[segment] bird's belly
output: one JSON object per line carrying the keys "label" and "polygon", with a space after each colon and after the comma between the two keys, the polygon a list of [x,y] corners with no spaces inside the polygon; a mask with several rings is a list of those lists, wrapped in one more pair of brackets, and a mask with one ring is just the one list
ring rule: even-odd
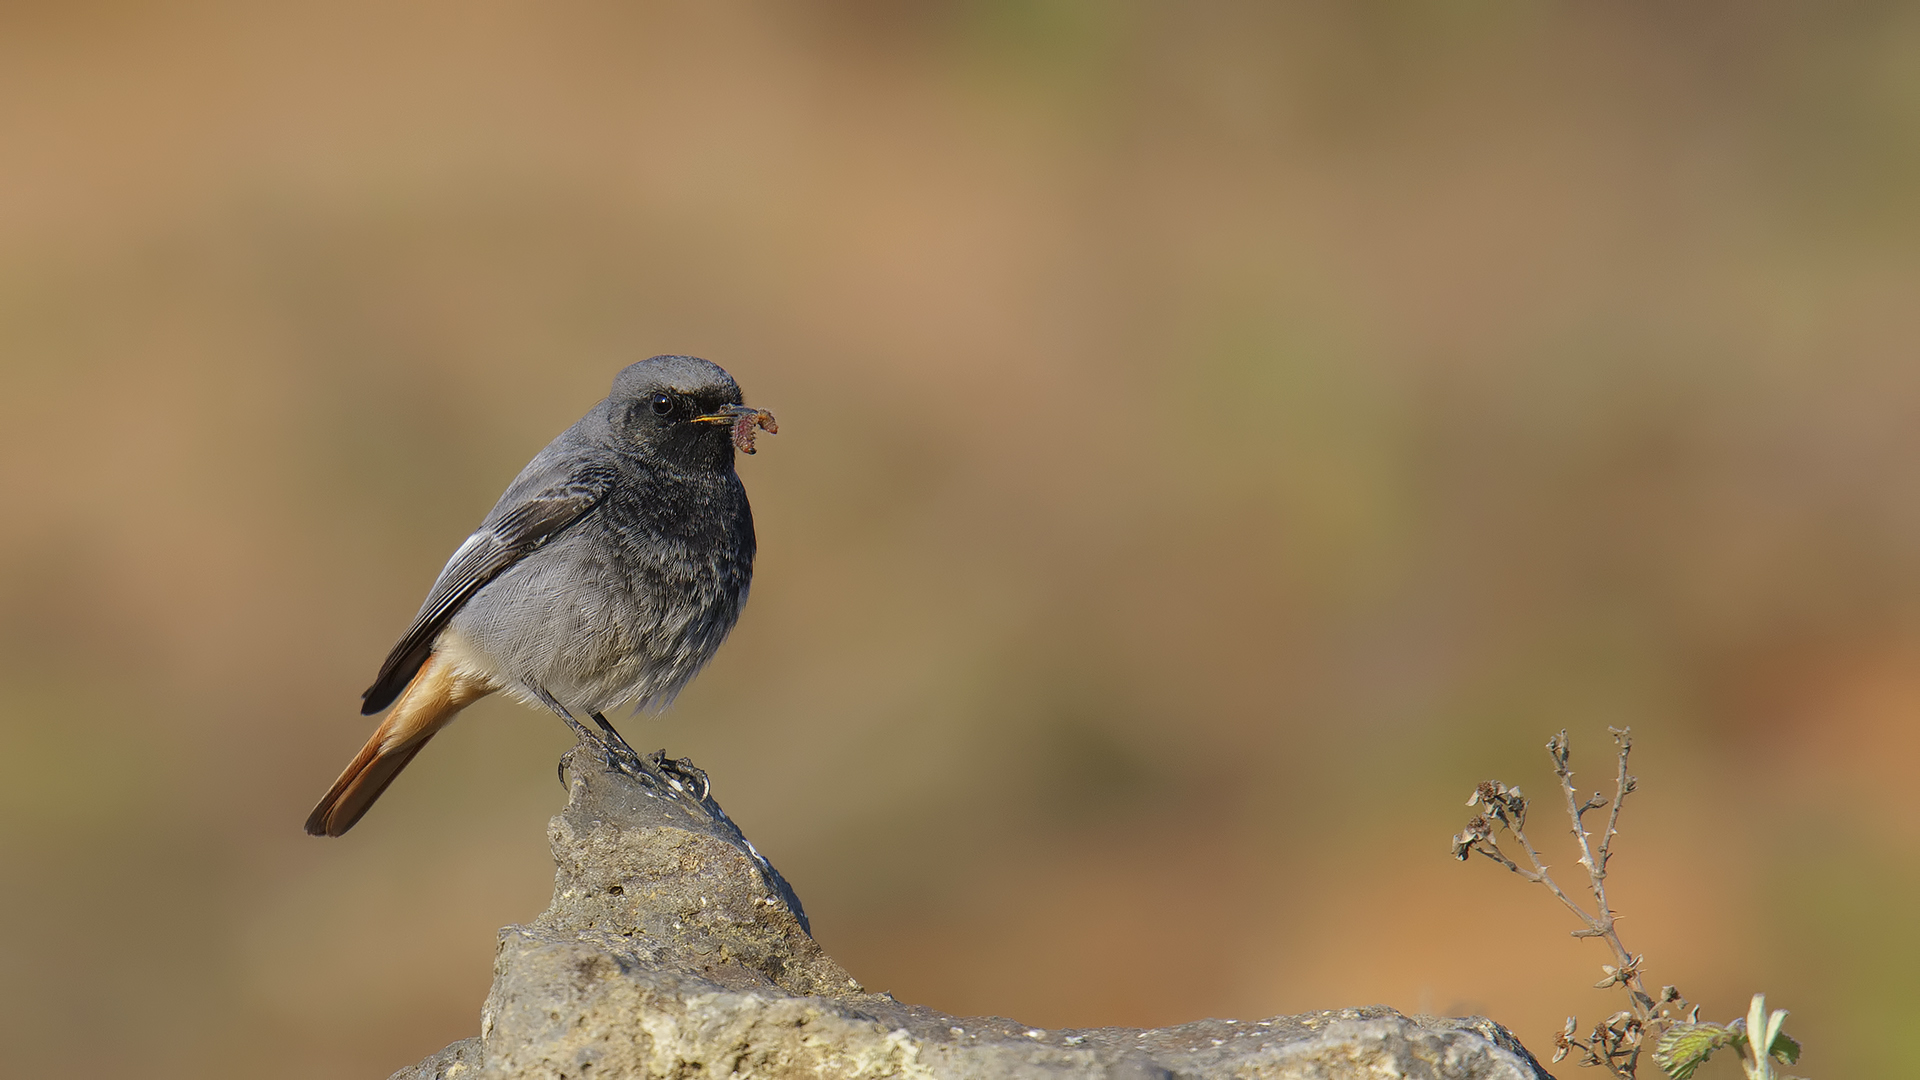
{"label": "bird's belly", "polygon": [[713,654],[738,612],[738,599],[726,596],[715,580],[663,580],[658,568],[619,563],[592,554],[588,544],[577,552],[557,543],[518,564],[480,590],[453,619],[438,646],[462,668],[483,674],[505,691],[527,703],[540,705],[542,692],[576,713],[605,712],[628,704],[664,706]]}

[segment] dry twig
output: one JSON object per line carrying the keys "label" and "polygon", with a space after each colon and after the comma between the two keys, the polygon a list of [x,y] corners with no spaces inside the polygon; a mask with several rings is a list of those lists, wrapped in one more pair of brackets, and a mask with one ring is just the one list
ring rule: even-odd
{"label": "dry twig", "polygon": [[[1638,783],[1628,770],[1632,742],[1630,729],[1609,729],[1618,750],[1615,792],[1611,799],[1598,792],[1583,801],[1574,788],[1567,731],[1557,732],[1547,745],[1595,908],[1588,910],[1558,884],[1525,831],[1528,801],[1519,789],[1492,780],[1479,784],[1467,805],[1484,807],[1452,841],[1453,857],[1465,862],[1475,851],[1529,881],[1540,884],[1583,922],[1572,936],[1602,939],[1613,952],[1615,963],[1601,965],[1604,975],[1595,988],[1624,987],[1631,1007],[1613,1014],[1594,1026],[1584,1040],[1577,1035],[1577,1017],[1570,1017],[1555,1039],[1554,1063],[1579,1050],[1583,1066],[1603,1067],[1622,1080],[1634,1079],[1643,1045],[1654,1044],[1654,1061],[1675,1080],[1685,1080],[1717,1047],[1740,1046],[1749,1077],[1771,1078],[1771,1060],[1797,1061],[1799,1045],[1779,1029],[1784,1010],[1765,1020],[1736,1021],[1727,1025],[1700,1023],[1697,1006],[1690,1006],[1674,986],[1663,986],[1657,998],[1647,992],[1643,982],[1644,955],[1631,953],[1618,936],[1618,916],[1608,904],[1606,880],[1622,807]],[[1501,828],[1509,832],[1527,858],[1524,866],[1499,848],[1495,835]],[[1597,842],[1584,825],[1585,814],[1605,808],[1609,811]],[[1756,1051],[1746,1032],[1763,1024],[1762,1049]],[[1763,999],[1756,994],[1752,1015],[1763,1016]]]}

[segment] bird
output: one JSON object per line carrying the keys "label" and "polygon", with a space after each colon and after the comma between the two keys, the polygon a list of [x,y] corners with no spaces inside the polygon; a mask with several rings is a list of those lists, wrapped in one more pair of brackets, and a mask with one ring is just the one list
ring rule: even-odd
{"label": "bird", "polygon": [[614,379],[610,394],[535,456],[446,563],[418,612],[363,695],[363,716],[392,709],[307,818],[306,833],[337,837],[350,830],[435,734],[467,706],[495,692],[556,714],[612,767],[661,781],[660,762],[636,755],[603,714],[616,708],[661,709],[703,668],[733,627],[749,594],[756,544],[750,504],[734,466],[736,449],[752,454],[754,430],[776,431],[771,413],[745,406],[739,386],[722,367],[696,356],[660,355],[626,366]]}

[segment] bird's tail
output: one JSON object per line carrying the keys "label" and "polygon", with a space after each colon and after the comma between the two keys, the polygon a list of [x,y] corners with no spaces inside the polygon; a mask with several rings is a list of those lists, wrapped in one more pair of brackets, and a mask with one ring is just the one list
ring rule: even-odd
{"label": "bird's tail", "polygon": [[428,741],[462,709],[495,689],[487,680],[458,674],[451,663],[436,654],[421,667],[376,731],[311,813],[304,828],[310,835],[341,836],[355,824]]}

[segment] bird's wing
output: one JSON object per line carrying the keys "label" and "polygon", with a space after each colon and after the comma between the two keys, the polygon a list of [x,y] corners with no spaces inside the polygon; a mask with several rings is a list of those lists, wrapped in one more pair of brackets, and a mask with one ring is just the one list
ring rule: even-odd
{"label": "bird's wing", "polygon": [[484,585],[585,515],[600,502],[615,481],[614,469],[606,464],[560,460],[544,466],[537,461],[514,482],[482,524],[453,554],[410,627],[391,651],[372,686],[363,695],[363,714],[371,715],[389,706],[425,662],[439,633],[468,599]]}

